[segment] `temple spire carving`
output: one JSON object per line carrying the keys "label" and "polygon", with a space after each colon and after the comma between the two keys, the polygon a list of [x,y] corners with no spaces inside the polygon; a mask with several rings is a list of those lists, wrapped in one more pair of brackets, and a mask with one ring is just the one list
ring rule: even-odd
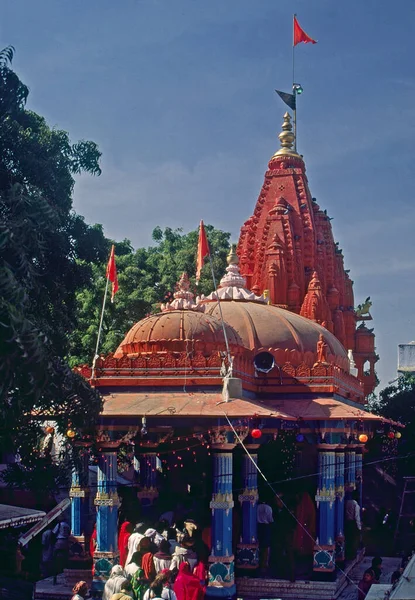
{"label": "temple spire carving", "polygon": [[241,274],[239,268],[239,258],[236,252],[236,245],[232,244],[227,259],[228,266],[224,275],[221,279],[217,290],[206,297],[202,296],[196,300],[201,303],[206,301],[223,300],[242,300],[266,303],[264,296],[258,296],[253,292],[246,288],[246,280]]}
{"label": "temple spire carving", "polygon": [[[334,240],[331,221],[326,212],[311,195],[306,174],[303,158],[294,151],[294,137],[290,115],[286,113],[283,120],[282,130],[279,136],[281,147],[270,159],[253,214],[245,222],[241,229],[237,251],[240,261],[240,274],[246,279],[246,287],[258,295],[269,289],[269,302],[303,315],[327,326],[347,349],[352,348],[357,366],[370,355],[372,362],[377,360],[374,350],[371,354],[360,349],[362,334],[356,335],[356,316],[354,308],[353,283],[344,267],[344,257]],[[318,274],[318,289],[308,289],[314,272]],[[373,377],[365,389],[373,388]],[[370,378],[365,374],[365,382]]]}
{"label": "temple spire carving", "polygon": [[194,301],[194,294],[190,290],[190,282],[187,273],[183,272],[176,287],[176,292],[173,294],[174,300],[165,304],[160,304],[161,312],[166,312],[176,310],[191,310],[203,312],[205,307],[198,304]]}
{"label": "temple spire carving", "polygon": [[281,147],[274,155],[274,157],[283,156],[291,156],[300,157],[294,148],[295,136],[292,130],[291,115],[287,112],[283,116],[282,130],[278,137],[280,141]]}

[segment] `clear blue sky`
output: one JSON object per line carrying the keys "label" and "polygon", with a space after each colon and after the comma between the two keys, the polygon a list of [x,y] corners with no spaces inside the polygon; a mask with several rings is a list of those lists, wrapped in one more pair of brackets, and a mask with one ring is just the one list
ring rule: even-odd
{"label": "clear blue sky", "polygon": [[101,178],[80,177],[75,190],[75,208],[90,222],[102,222],[107,235],[117,239],[130,238],[135,246],[148,245],[155,225],[195,229],[200,219],[231,232],[236,242],[241,224],[252,213],[268,161],[275,149],[284,107],[273,91],[275,87],[289,91],[291,76],[292,13],[296,12],[302,26],[319,44],[297,47],[297,78],[305,89],[299,103],[299,150],[304,154],[312,194],[331,216],[336,240],[340,242],[355,285],[356,305],[370,294],[380,360],[378,370],[383,385],[396,376],[397,343],[414,340],[415,255],[414,152],[415,114],[415,72],[414,68],[415,0],[349,0],[343,3],[332,0],[106,0],[3,0],[0,45],[14,44],[17,51],[14,67],[31,89],[29,107],[44,115],[52,125],[68,130],[74,140],[80,138],[96,140],[103,153]]}

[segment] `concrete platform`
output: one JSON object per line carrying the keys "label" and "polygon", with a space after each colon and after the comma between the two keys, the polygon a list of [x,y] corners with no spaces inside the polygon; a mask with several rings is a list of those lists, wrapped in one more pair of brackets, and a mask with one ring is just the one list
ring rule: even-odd
{"label": "concrete platform", "polygon": [[73,595],[72,590],[76,582],[83,580],[87,582],[89,587],[92,585],[92,572],[83,570],[68,570],[64,574],[58,575],[56,585],[53,584],[53,576],[39,581],[35,584],[34,599],[39,600],[70,600]]}

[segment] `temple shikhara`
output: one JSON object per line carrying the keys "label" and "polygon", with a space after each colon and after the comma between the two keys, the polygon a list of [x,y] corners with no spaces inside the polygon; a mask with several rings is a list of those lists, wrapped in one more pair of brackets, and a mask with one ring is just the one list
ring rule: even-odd
{"label": "temple shikhara", "polygon": [[[383,420],[365,410],[365,398],[376,387],[374,333],[368,326],[370,302],[355,310],[353,283],[345,269],[343,253],[334,239],[330,218],[309,191],[304,158],[296,152],[289,113],[284,115],[279,149],[271,156],[253,213],[242,226],[238,244],[231,248],[218,288],[205,297],[192,294],[187,274],[183,273],[171,302],[161,306],[161,311],[137,322],[112,354],[98,357],[93,374],[90,366],[79,366],[78,371],[103,394],[104,404],[96,439],[74,441],[87,455],[89,446],[95,443],[99,456],[96,490],[90,487],[82,463],[74,476],[72,490],[72,532],[81,548],[88,537],[87,514],[91,503],[96,511],[97,546],[94,555],[93,593],[98,597],[113,565],[119,561],[117,542],[119,517],[136,523],[149,515],[177,509],[200,524],[209,546],[209,582],[206,594],[211,597],[275,597],[278,584],[259,569],[261,557],[258,542],[257,503],[276,501],[271,488],[280,496],[281,526],[276,527],[276,545],[287,571],[275,569],[280,579],[319,580],[336,587],[336,565],[343,565],[348,542],[345,526],[345,497],[355,492],[362,498],[362,465],[364,444]],[[123,474],[125,486],[116,481],[121,459],[127,453],[132,454],[134,467]],[[272,487],[267,485],[256,465]]]}

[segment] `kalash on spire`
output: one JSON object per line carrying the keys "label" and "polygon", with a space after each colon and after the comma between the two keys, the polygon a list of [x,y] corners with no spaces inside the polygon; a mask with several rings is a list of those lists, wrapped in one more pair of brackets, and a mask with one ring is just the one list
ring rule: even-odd
{"label": "kalash on spire", "polygon": [[304,160],[295,148],[295,139],[290,114],[286,112],[283,119],[282,130],[279,135],[280,147],[270,159],[263,183],[253,214],[242,226],[237,250],[241,276],[245,278],[247,288],[259,296],[265,293],[271,304],[277,305],[322,324],[337,337],[347,350],[352,350],[360,378],[364,383],[366,395],[373,391],[376,381],[374,366],[377,359],[374,344],[374,333],[363,325],[356,329],[356,321],[360,319],[354,308],[353,283],[344,267],[343,252],[334,241],[330,218],[310,194]]}

